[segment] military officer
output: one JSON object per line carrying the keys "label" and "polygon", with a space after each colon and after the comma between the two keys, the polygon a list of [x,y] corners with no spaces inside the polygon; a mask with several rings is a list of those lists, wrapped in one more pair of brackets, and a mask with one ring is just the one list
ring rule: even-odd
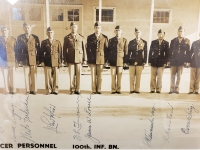
{"label": "military officer", "polygon": [[141,38],[142,33],[140,29],[135,28],[135,34],[136,38],[129,42],[128,47],[128,56],[127,58],[129,62],[129,69],[130,87],[130,95],[131,93],[135,93],[139,94],[140,88],[140,84],[141,74],[145,64],[146,64],[147,58],[147,42]]}
{"label": "military officer", "polygon": [[39,56],[38,54],[40,50],[40,42],[38,36],[31,34],[31,33],[33,26],[34,25],[27,24],[26,21],[23,25],[23,28],[25,33],[20,35],[17,37],[16,52],[16,58],[19,64],[23,65],[24,75],[25,81],[26,93],[34,94],[35,95],[37,91],[36,81],[37,73],[37,66],[40,62],[39,61]]}
{"label": "military officer", "polygon": [[122,30],[120,26],[119,25],[115,27],[115,31],[116,36],[110,39],[109,38],[108,49],[108,62],[110,63],[111,77],[112,81],[111,82],[111,94],[116,94],[114,93],[121,94],[121,81],[123,69],[123,67],[127,65],[126,62],[126,58],[128,51],[128,43],[126,38],[122,37]]}
{"label": "military officer", "polygon": [[150,48],[148,60],[149,66],[151,66],[151,73],[150,90],[151,90],[150,93],[154,93],[156,89],[156,93],[160,93],[161,92],[162,84],[162,78],[163,72],[168,60],[169,46],[169,42],[165,41],[164,39],[165,33],[164,31],[160,29],[157,34],[158,38],[157,40],[152,41]]}
{"label": "military officer", "polygon": [[[187,66],[188,64],[189,58],[190,40],[186,38],[184,38],[184,34],[185,30],[181,25],[178,29],[178,37],[175,38],[171,40],[170,46],[170,50],[169,57],[168,65],[170,65],[170,71],[171,77],[170,90],[169,94],[170,94],[174,93],[179,94],[179,84],[181,79],[181,75],[183,70],[184,65]],[[177,78],[176,80],[176,84],[175,82],[175,78]]]}
{"label": "military officer", "polygon": [[16,39],[10,36],[9,35],[9,30],[6,26],[2,25],[1,28],[2,36],[0,36],[0,65],[3,77],[4,84],[5,88],[5,93],[8,94],[14,94],[16,91],[14,79],[15,73],[15,51]]}
{"label": "military officer", "polygon": [[87,41],[87,45],[86,47],[88,64],[90,68],[91,72],[92,90],[92,94],[101,94],[102,73],[103,69],[103,65],[106,65],[107,59],[108,44],[108,40],[107,36],[101,33],[101,24],[98,22],[97,21],[94,25],[94,27],[95,33],[92,34],[88,36]]}
{"label": "military officer", "polygon": [[[198,91],[199,91],[200,75],[200,40],[199,40],[192,42],[192,46],[190,52],[190,59],[189,63],[190,67],[190,86],[188,95],[189,94],[199,94]],[[199,35],[200,37],[200,34]]]}
{"label": "military officer", "polygon": [[54,30],[52,30],[49,26],[47,29],[47,33],[48,39],[42,41],[41,46],[41,54],[40,54],[43,58],[44,65],[45,65],[44,69],[45,73],[45,81],[46,93],[47,95],[52,94],[58,95],[58,89],[59,91],[58,83],[59,69],[57,69],[61,66],[62,62],[62,49],[61,44],[59,40],[54,39]]}
{"label": "military officer", "polygon": [[71,33],[64,38],[63,53],[64,63],[69,66],[68,67],[70,80],[70,94],[80,94],[80,87],[81,69],[81,62],[86,63],[87,59],[85,47],[84,42],[84,37],[81,35],[77,33],[78,29],[78,25],[74,22],[72,22],[71,21],[70,26]]}

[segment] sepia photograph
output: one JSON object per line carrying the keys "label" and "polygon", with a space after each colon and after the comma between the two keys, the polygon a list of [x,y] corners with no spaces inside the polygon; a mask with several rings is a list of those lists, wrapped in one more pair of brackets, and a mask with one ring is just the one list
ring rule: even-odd
{"label": "sepia photograph", "polygon": [[0,114],[0,149],[126,149],[200,149],[200,96],[199,92],[200,78],[200,0],[0,0]]}

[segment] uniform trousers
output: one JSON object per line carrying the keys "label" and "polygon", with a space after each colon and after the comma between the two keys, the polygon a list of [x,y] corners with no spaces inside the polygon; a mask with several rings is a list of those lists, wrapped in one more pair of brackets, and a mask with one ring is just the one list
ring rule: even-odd
{"label": "uniform trousers", "polygon": [[102,78],[103,65],[101,64],[89,64],[89,65],[91,72],[91,82],[92,92],[101,92]]}
{"label": "uniform trousers", "polygon": [[[179,92],[179,86],[180,82],[183,69],[183,66],[171,66],[170,69],[171,79],[170,88],[170,92]],[[176,77],[176,81],[175,83],[175,79]]]}
{"label": "uniform trousers", "polygon": [[190,92],[198,92],[199,90],[200,76],[200,68],[195,68],[191,67],[190,70],[190,90],[189,88]]}
{"label": "uniform trousers", "polygon": [[1,69],[3,77],[5,92],[7,93],[12,92],[16,92],[15,81],[14,82],[15,72],[15,67],[2,67]]}
{"label": "uniform trousers", "polygon": [[139,92],[140,88],[140,83],[142,70],[144,69],[144,66],[129,66],[129,71],[130,85],[130,91],[134,91]]}
{"label": "uniform trousers", "polygon": [[37,90],[37,82],[36,84],[37,80],[37,67],[36,65],[32,65],[30,66],[23,66],[24,73],[24,77],[25,83],[26,92],[31,92],[29,91],[36,92]]}
{"label": "uniform trousers", "polygon": [[49,93],[54,92],[58,93],[59,88],[58,85],[58,81],[59,71],[58,67],[50,67],[46,66],[44,67],[45,75],[45,84],[46,92]]}
{"label": "uniform trousers", "polygon": [[114,92],[120,92],[121,90],[121,80],[122,76],[123,68],[122,66],[110,66],[111,74],[111,91]]}
{"label": "uniform trousers", "polygon": [[70,92],[75,92],[73,91],[80,92],[80,88],[81,72],[81,63],[74,63],[76,64],[69,63],[68,66],[69,75],[70,79]]}
{"label": "uniform trousers", "polygon": [[151,91],[155,91],[156,90],[158,92],[160,92],[162,88],[162,79],[164,68],[165,67],[157,67],[151,66],[151,74],[150,89]]}

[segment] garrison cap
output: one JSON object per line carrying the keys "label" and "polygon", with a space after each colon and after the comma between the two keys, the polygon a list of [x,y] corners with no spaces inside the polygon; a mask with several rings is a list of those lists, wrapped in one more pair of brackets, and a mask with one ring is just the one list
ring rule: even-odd
{"label": "garrison cap", "polygon": [[137,28],[135,28],[135,32],[141,32],[141,30]]}
{"label": "garrison cap", "polygon": [[115,30],[122,30],[120,25],[117,25],[115,28]]}
{"label": "garrison cap", "polygon": [[48,32],[53,31],[50,26],[49,28],[48,26],[47,31]]}
{"label": "garrison cap", "polygon": [[181,26],[177,29],[180,30],[186,30]]}
{"label": "garrison cap", "polygon": [[98,22],[97,22],[93,25],[96,26],[100,26],[102,25]]}
{"label": "garrison cap", "polygon": [[158,32],[158,34],[161,33],[165,34],[165,33],[161,28]]}
{"label": "garrison cap", "polygon": [[78,25],[74,22],[71,22],[70,25],[70,27],[76,25]]}

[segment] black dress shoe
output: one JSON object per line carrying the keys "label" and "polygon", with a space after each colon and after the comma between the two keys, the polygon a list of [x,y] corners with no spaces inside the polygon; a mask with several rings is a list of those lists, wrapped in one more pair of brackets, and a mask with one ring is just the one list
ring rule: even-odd
{"label": "black dress shoe", "polygon": [[121,94],[121,92],[116,92],[117,94]]}
{"label": "black dress shoe", "polygon": [[135,91],[136,94],[140,94],[140,92]]}
{"label": "black dress shoe", "polygon": [[97,92],[97,94],[101,94],[101,92]]}
{"label": "black dress shoe", "polygon": [[177,94],[179,94],[179,92],[177,91],[174,92]]}
{"label": "black dress shoe", "polygon": [[135,91],[130,91],[130,94],[135,93]]}
{"label": "black dress shoe", "polygon": [[170,91],[168,94],[172,94],[173,92]]}
{"label": "black dress shoe", "polygon": [[50,94],[55,94],[52,92],[50,92]]}
{"label": "black dress shoe", "polygon": [[13,95],[14,93],[15,92],[10,92],[8,93]]}
{"label": "black dress shoe", "polygon": [[113,92],[110,94],[115,94],[117,92]]}
{"label": "black dress shoe", "polygon": [[198,95],[200,93],[197,92],[193,93]]}
{"label": "black dress shoe", "polygon": [[160,94],[160,91],[156,91],[156,93]]}
{"label": "black dress shoe", "polygon": [[193,94],[193,92],[189,92],[188,94]]}
{"label": "black dress shoe", "polygon": [[30,91],[29,94],[33,94],[33,91]]}
{"label": "black dress shoe", "polygon": [[79,91],[75,91],[75,94],[80,95],[81,93]]}
{"label": "black dress shoe", "polygon": [[153,91],[149,92],[152,93],[156,93]]}
{"label": "black dress shoe", "polygon": [[57,92],[53,92],[54,95],[58,95],[58,93]]}

